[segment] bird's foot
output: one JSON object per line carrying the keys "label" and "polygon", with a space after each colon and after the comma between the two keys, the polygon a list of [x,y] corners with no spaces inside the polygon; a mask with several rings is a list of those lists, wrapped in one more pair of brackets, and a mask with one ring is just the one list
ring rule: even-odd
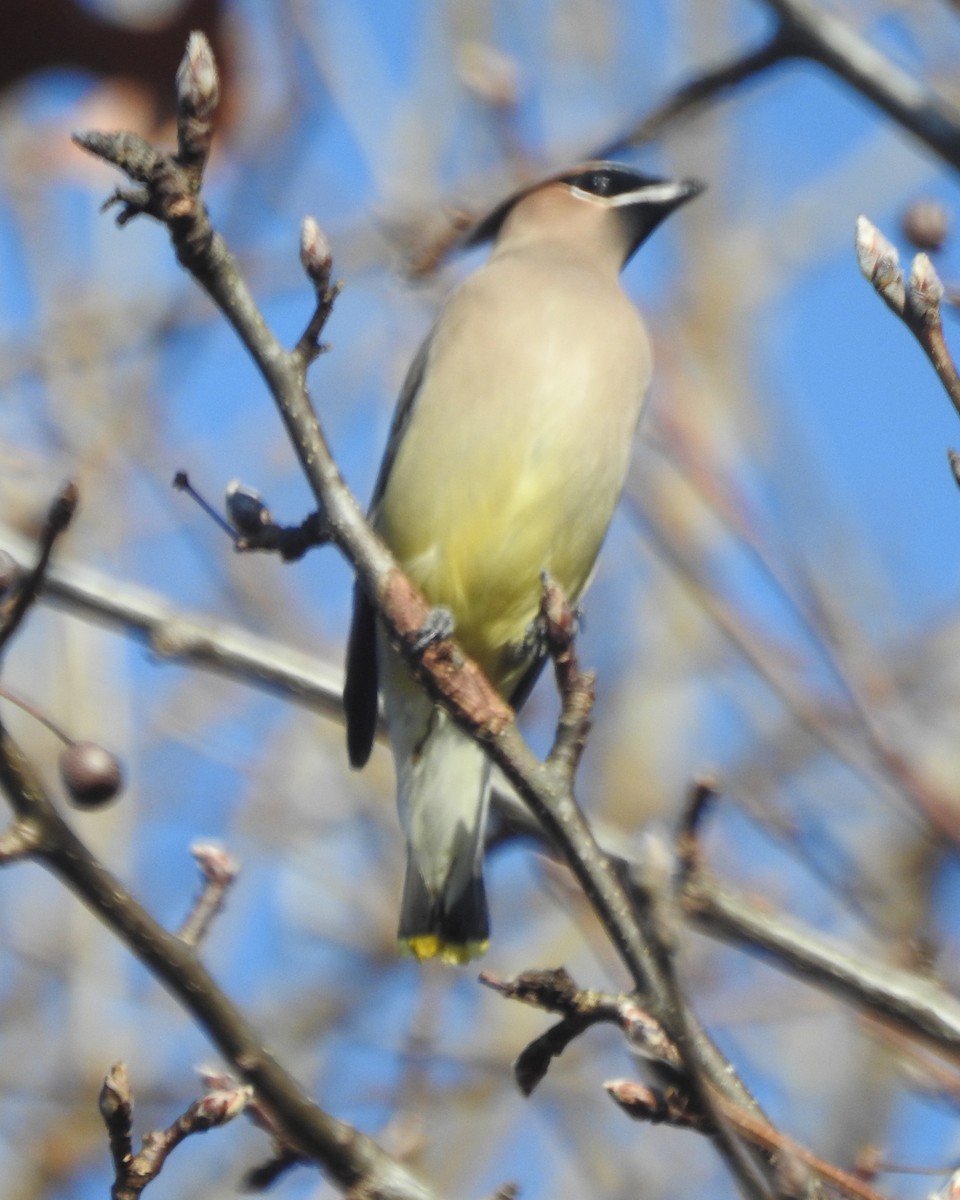
{"label": "bird's foot", "polygon": [[516,664],[534,661],[566,650],[577,638],[583,627],[583,612],[581,608],[570,606],[562,590],[553,580],[547,571],[542,571],[541,576],[542,588],[541,605],[536,615],[528,625],[522,639],[509,647],[510,660]]}
{"label": "bird's foot", "polygon": [[437,606],[431,609],[412,643],[411,648],[415,654],[420,654],[430,646],[451,637],[455,629],[455,624],[452,613],[447,607]]}
{"label": "bird's foot", "polygon": [[[541,610],[528,625],[522,639],[509,645],[507,649],[508,661],[511,666],[516,666],[537,661],[554,653],[557,640],[556,625],[552,618]],[[572,640],[578,635],[582,627],[582,609],[576,608],[569,611],[570,622],[565,629],[566,637]]]}
{"label": "bird's foot", "polygon": [[510,643],[506,648],[507,664],[512,667],[520,666],[534,662],[547,656],[549,649],[549,641],[547,625],[542,613],[538,613],[528,625],[521,639]]}
{"label": "bird's foot", "polygon": [[583,617],[582,609],[570,604],[563,589],[545,569],[541,574],[542,595],[540,608],[537,619],[541,623],[546,651],[555,656],[568,650],[581,632]]}

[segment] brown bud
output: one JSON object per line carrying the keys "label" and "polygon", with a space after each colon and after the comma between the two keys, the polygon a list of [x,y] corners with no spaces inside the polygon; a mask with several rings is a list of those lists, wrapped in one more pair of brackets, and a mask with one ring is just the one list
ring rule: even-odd
{"label": "brown bud", "polygon": [[123,774],[118,760],[103,747],[90,741],[77,741],[70,744],[60,753],[59,766],[62,780],[72,801],[77,807],[90,809],[99,807],[114,799],[123,786]]}
{"label": "brown bud", "polygon": [[859,1147],[854,1160],[854,1172],[857,1178],[868,1182],[874,1180],[883,1168],[883,1155],[878,1146],[867,1144]]}
{"label": "brown bud", "polygon": [[47,522],[51,529],[58,534],[68,527],[75,514],[79,501],[79,490],[75,482],[69,481],[63,487],[51,505],[47,515]]}
{"label": "brown bud", "polygon": [[950,233],[950,217],[945,207],[938,202],[928,199],[922,199],[911,204],[904,214],[902,220],[902,230],[905,237],[918,250],[933,252],[940,251]]}
{"label": "brown bud", "polygon": [[227,1123],[238,1115],[245,1109],[253,1094],[253,1088],[247,1084],[230,1089],[215,1089],[208,1092],[192,1106],[197,1122],[203,1126],[217,1126]]}
{"label": "brown bud", "polygon": [[602,1085],[615,1102],[629,1114],[637,1119],[646,1120],[654,1119],[659,1113],[662,1106],[661,1098],[655,1090],[637,1081],[626,1079],[607,1080]]}
{"label": "brown bud", "polygon": [[678,1069],[682,1068],[682,1060],[676,1047],[668,1036],[660,1023],[648,1012],[631,1000],[625,1000],[620,1007],[620,1017],[628,1043],[639,1057],[667,1064]]}

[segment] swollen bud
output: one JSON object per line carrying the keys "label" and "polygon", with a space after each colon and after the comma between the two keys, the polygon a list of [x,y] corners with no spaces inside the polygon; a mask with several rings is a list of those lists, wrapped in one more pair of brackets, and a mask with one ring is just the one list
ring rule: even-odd
{"label": "swollen bud", "polygon": [[203,33],[194,31],[189,35],[186,50],[178,68],[176,76],[177,98],[180,111],[204,121],[209,120],[219,103],[219,79],[216,64],[210,43]]}
{"label": "swollen bud", "polygon": [[71,800],[79,808],[92,809],[102,806],[114,799],[123,786],[123,774],[118,760],[103,747],[96,743],[88,741],[77,741],[70,744],[60,753],[59,766],[62,780]]}
{"label": "swollen bud", "polygon": [[112,1066],[104,1079],[99,1098],[99,1106],[101,1114],[108,1123],[113,1121],[122,1115],[128,1124],[133,1107],[133,1099],[126,1064],[120,1060]]}
{"label": "swollen bud", "polygon": [[265,527],[273,524],[272,515],[259,493],[245,486],[238,480],[233,480],[227,485],[225,502],[228,516],[231,524],[239,533],[251,537],[262,532]]}
{"label": "swollen bud", "polygon": [[301,263],[319,295],[323,295],[329,288],[332,269],[332,253],[328,239],[316,220],[310,216],[305,216],[301,225],[300,250]]}
{"label": "swollen bud", "polygon": [[855,243],[859,266],[862,272],[889,306],[902,316],[906,299],[906,289],[896,248],[867,218],[861,215],[857,218]]}
{"label": "swollen bud", "polygon": [[253,1096],[253,1088],[249,1084],[228,1089],[216,1089],[207,1093],[193,1105],[192,1110],[200,1128],[208,1128],[225,1124],[244,1111]]}
{"label": "swollen bud", "polygon": [[915,256],[911,268],[908,289],[910,307],[916,318],[926,325],[934,325],[940,321],[940,307],[945,289],[928,255],[923,252]]}

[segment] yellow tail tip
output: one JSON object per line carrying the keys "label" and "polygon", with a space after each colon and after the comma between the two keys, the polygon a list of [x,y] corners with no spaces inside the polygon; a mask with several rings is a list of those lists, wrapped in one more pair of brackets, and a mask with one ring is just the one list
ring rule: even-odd
{"label": "yellow tail tip", "polygon": [[489,945],[488,939],[459,944],[445,942],[438,934],[424,934],[400,940],[400,947],[402,952],[421,961],[436,958],[445,965],[456,966],[464,965],[486,953]]}

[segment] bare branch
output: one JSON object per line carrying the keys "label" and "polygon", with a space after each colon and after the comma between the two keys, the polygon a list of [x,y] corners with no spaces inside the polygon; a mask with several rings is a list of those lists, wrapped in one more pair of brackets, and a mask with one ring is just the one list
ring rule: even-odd
{"label": "bare branch", "polygon": [[905,72],[859,35],[845,22],[825,7],[810,0],[763,0],[764,4],[778,16],[789,54],[818,62],[875,104],[894,121],[932,149],[953,168],[960,169],[960,108]]}
{"label": "bare branch", "polygon": [[575,644],[577,617],[558,585],[544,572],[543,589],[539,619],[543,629],[547,648],[554,664],[556,679],[562,705],[554,741],[546,761],[565,773],[571,787],[590,731],[590,719],[596,692],[596,677],[594,672],[581,670]]}
{"label": "bare branch", "polygon": [[[157,658],[188,664],[258,686],[332,718],[342,719],[342,674],[339,668],[324,667],[314,656],[296,651],[285,644],[259,637],[232,623],[179,613],[170,602],[151,591],[112,578],[89,567],[60,563],[49,567],[42,580],[41,597],[88,618],[108,624],[140,638]],[[0,529],[0,541],[17,559],[25,560],[31,556],[28,543],[8,529]]]}

